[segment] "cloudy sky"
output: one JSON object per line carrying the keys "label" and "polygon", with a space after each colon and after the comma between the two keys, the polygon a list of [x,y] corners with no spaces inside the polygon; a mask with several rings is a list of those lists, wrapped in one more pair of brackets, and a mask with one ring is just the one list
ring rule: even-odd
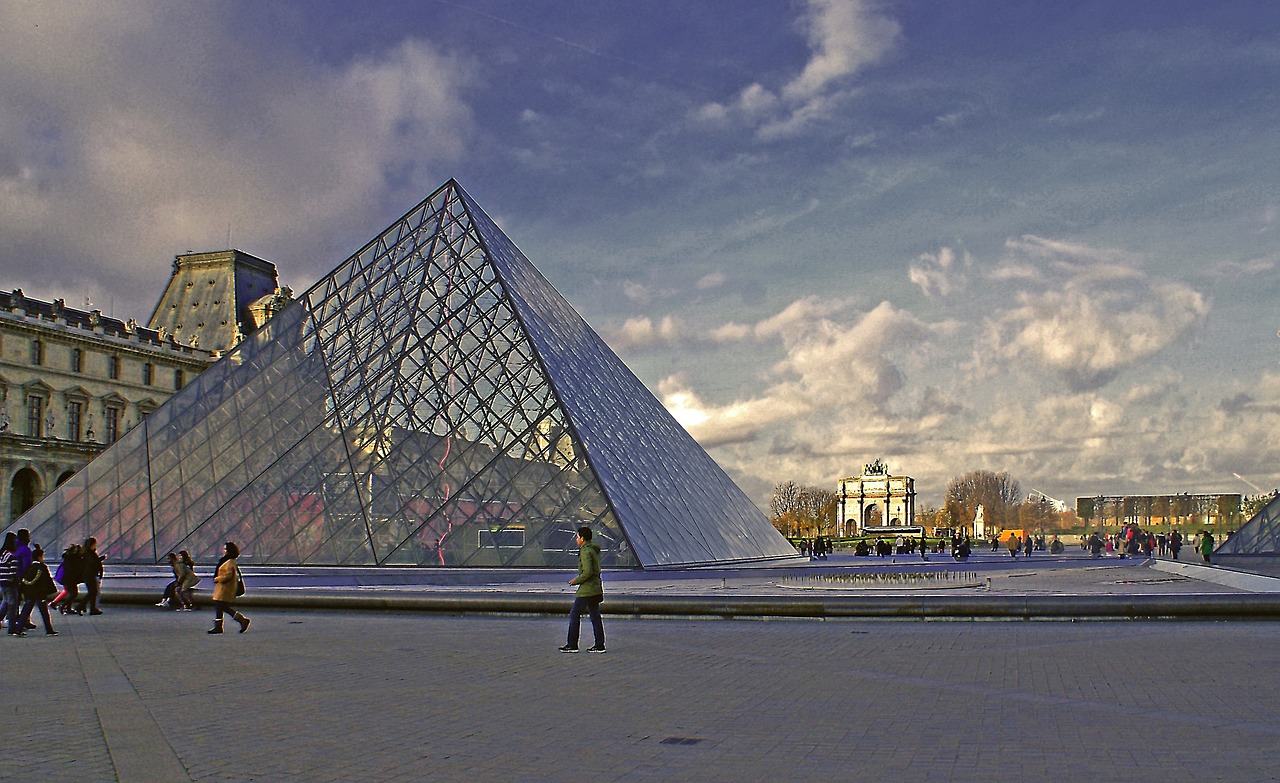
{"label": "cloudy sky", "polygon": [[459,181],[731,475],[764,506],[774,484],[789,479],[830,488],[877,457],[916,479],[922,503],[940,504],[948,478],[976,469],[1009,471],[1023,486],[1072,502],[1077,495],[1252,490],[1280,486],[1280,8],[1254,0],[1117,1],[731,0],[424,0],[420,2],[224,2],[0,0],[0,285],[145,321],[163,289],[174,254],[235,247],[276,262],[286,283],[301,291],[451,176]]}

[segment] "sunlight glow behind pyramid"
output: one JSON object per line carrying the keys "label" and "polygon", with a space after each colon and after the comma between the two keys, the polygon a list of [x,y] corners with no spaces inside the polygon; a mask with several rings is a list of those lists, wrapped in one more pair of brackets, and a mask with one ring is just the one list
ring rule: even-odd
{"label": "sunlight glow behind pyramid", "polygon": [[202,560],[216,556],[225,540],[236,540],[255,564],[570,567],[577,561],[572,531],[591,524],[608,566],[655,568],[793,557],[796,552],[455,181],[451,180],[300,297],[19,520],[52,552],[92,534],[114,562],[155,562],[183,547]]}

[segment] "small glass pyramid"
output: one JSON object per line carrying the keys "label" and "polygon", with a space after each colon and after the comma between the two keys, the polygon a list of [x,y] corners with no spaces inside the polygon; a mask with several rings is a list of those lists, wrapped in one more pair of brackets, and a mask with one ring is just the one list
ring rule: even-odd
{"label": "small glass pyramid", "polygon": [[456,182],[451,180],[287,307],[16,522],[51,552],[93,535],[113,563],[155,563],[179,548],[199,559],[214,559],[226,540],[236,540],[251,563],[275,565],[572,567],[576,562],[575,530],[590,525],[606,566],[660,568],[793,557],[796,552]]}
{"label": "small glass pyramid", "polygon": [[1247,522],[1237,531],[1231,535],[1215,549],[1214,555],[1280,555],[1280,497],[1276,497],[1266,504]]}

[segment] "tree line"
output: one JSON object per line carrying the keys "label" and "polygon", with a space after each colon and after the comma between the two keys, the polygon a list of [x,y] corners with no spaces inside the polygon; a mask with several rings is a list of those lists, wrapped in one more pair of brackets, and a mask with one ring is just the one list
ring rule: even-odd
{"label": "tree line", "polygon": [[[983,518],[987,531],[1021,528],[1049,533],[1078,527],[1080,522],[1073,511],[1059,512],[1046,501],[1024,500],[1018,481],[1008,473],[977,470],[952,478],[948,483],[942,508],[927,506],[917,509],[915,523],[929,530],[937,528],[955,528],[972,531],[979,506],[983,509]],[[839,499],[836,492],[787,480],[775,486],[771,502],[771,521],[783,535],[796,536],[830,535],[834,533]]]}

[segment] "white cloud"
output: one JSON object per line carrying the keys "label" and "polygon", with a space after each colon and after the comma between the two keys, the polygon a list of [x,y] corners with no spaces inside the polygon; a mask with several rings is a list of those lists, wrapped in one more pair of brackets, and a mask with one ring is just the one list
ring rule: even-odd
{"label": "white cloud", "polygon": [[816,443],[830,442],[864,429],[871,420],[882,421],[884,408],[904,389],[906,376],[904,364],[924,355],[931,334],[929,326],[885,301],[866,313],[851,312],[847,303],[820,300],[812,297],[797,301],[752,327],[730,324],[712,332],[724,340],[748,338],[782,347],[786,357],[769,370],[770,383],[760,394],[721,405],[706,403],[682,375],[665,379],[659,386],[666,407],[705,445],[723,445],[754,440],[784,422],[792,440],[806,435]]}
{"label": "white cloud", "polygon": [[699,290],[705,290],[717,288],[722,286],[727,282],[728,276],[723,272],[718,270],[709,273],[705,275],[696,282],[695,287]]}
{"label": "white cloud", "polygon": [[1009,243],[1012,269],[1037,268],[1037,277],[1005,275],[1003,280],[1034,279],[1039,288],[1018,293],[1016,306],[996,313],[988,320],[988,343],[978,351],[991,350],[995,356],[1014,366],[1025,361],[1053,372],[1066,387],[1077,391],[1102,387],[1123,371],[1181,343],[1208,315],[1209,305],[1204,295],[1182,283],[1153,279],[1131,264],[1131,257],[1119,251],[1026,237]]}
{"label": "white cloud", "polygon": [[626,320],[614,339],[610,340],[611,345],[617,350],[623,351],[649,348],[661,343],[669,343],[678,338],[680,333],[679,325],[672,316],[665,316],[656,322],[648,317],[639,317]]}
{"label": "white cloud", "polygon": [[728,323],[715,328],[708,333],[711,340],[718,343],[724,343],[741,342],[750,339],[754,332],[751,326],[742,324],[732,323]]}
{"label": "white cloud", "polygon": [[881,58],[897,40],[901,28],[896,22],[877,13],[872,3],[861,0],[808,0],[806,14],[801,17],[799,24],[806,34],[813,55],[801,74],[783,88],[782,95],[789,100],[803,103],[825,92],[833,84]]}
{"label": "white cloud", "polygon": [[641,304],[646,304],[652,300],[652,293],[648,287],[640,283],[632,281],[624,281],[622,286],[624,295],[628,300]]}
{"label": "white cloud", "polygon": [[796,25],[806,38],[811,54],[802,71],[775,91],[757,82],[744,87],[730,103],[712,102],[703,105],[694,115],[699,121],[719,123],[733,118],[756,128],[760,139],[771,140],[795,135],[816,121],[826,118],[849,89],[848,82],[860,70],[884,57],[898,41],[901,29],[897,22],[882,14],[871,0],[806,0]]}
{"label": "white cloud", "polygon": [[966,284],[966,274],[973,264],[972,256],[967,252],[958,258],[955,252],[951,248],[943,247],[936,253],[921,254],[909,268],[909,280],[920,288],[926,296],[946,297],[954,291],[962,290]]}
{"label": "white cloud", "polygon": [[747,400],[740,400],[724,405],[711,405],[700,398],[698,394],[686,385],[686,381],[680,376],[674,376],[661,380],[658,392],[669,412],[707,448],[752,441],[767,427],[803,414],[798,404],[785,396],[768,396]]}
{"label": "white cloud", "polygon": [[[420,170],[463,155],[472,120],[462,89],[474,79],[469,65],[443,55],[423,41],[404,40],[362,60],[336,65],[292,59],[286,52],[253,50],[217,6],[135,2],[104,4],[22,4],[0,30],[0,228],[15,255],[0,259],[0,273],[37,296],[50,279],[74,286],[78,271],[95,266],[95,280],[115,279],[116,290],[94,292],[128,301],[136,314],[148,305],[155,292],[136,283],[164,274],[164,259],[178,252],[222,248],[228,242],[282,263],[297,288],[304,260],[313,274],[326,271],[351,250],[349,233],[375,230],[385,218],[383,196],[412,199],[395,189],[427,181]],[[66,269],[30,271],[20,267],[25,247],[66,260]]]}

